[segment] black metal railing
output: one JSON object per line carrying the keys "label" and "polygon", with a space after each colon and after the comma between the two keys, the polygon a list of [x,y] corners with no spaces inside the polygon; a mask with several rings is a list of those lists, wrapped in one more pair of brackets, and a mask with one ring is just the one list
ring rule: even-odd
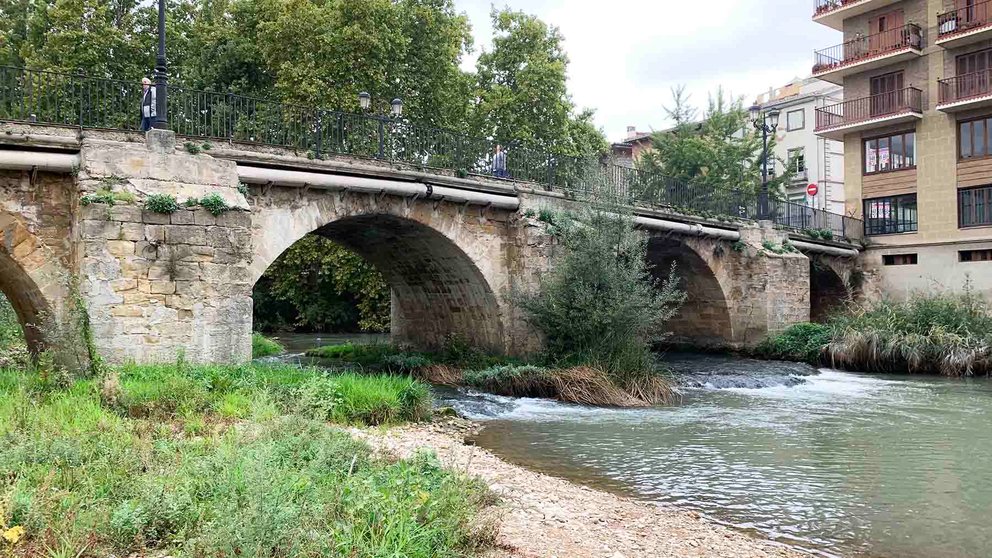
{"label": "black metal railing", "polygon": [[815,17],[834,11],[851,4],[857,3],[862,0],[814,0],[815,8],[814,17]]}
{"label": "black metal railing", "polygon": [[[490,176],[537,184],[538,188],[566,193],[579,199],[604,194],[631,205],[650,206],[694,215],[760,219],[757,195],[742,188],[723,188],[695,185],[607,162],[597,157],[567,157],[511,146],[499,151],[492,140],[467,136],[456,131],[414,124],[404,120],[296,105],[261,98],[199,90],[175,84],[168,88],[168,123],[171,130],[183,137],[291,148],[317,158],[338,155],[376,159],[422,168]],[[136,131],[140,126],[141,83],[91,77],[87,76],[0,66],[0,121],[69,126],[85,129]],[[837,226],[838,235],[843,236],[844,227]],[[816,217],[822,220],[842,218]]]}
{"label": "black metal railing", "polygon": [[908,48],[923,49],[923,36],[921,28],[915,24],[908,24],[901,27],[865,36],[860,36],[835,46],[815,51],[815,61],[812,74],[820,74],[873,58]]}

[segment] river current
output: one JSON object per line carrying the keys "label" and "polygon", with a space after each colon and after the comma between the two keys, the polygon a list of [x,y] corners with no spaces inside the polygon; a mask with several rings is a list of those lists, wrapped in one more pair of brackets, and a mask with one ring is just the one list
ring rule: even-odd
{"label": "river current", "polygon": [[678,405],[644,409],[600,409],[536,399],[507,398],[463,390],[437,389],[437,401],[485,424],[475,442],[510,462],[654,503],[695,510],[715,520],[819,555],[916,558],[984,558],[992,555],[992,381],[926,377],[865,375],[789,364],[710,356],[669,355],[665,361],[679,372],[682,396]]}

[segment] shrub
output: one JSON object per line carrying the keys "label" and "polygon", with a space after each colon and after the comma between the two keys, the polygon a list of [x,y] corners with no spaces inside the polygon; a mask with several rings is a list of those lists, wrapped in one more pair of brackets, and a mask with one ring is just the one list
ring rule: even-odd
{"label": "shrub", "polygon": [[800,361],[816,365],[821,362],[823,351],[831,341],[832,331],[828,325],[810,323],[802,323],[791,326],[781,333],[765,340],[755,349],[756,354],[765,358]]}
{"label": "shrub", "polygon": [[641,232],[634,230],[632,217],[615,207],[589,207],[581,220],[568,219],[559,224],[563,251],[551,272],[543,275],[537,292],[518,295],[517,299],[529,322],[544,335],[549,361],[566,365],[579,364],[596,364],[618,378],[653,368],[651,345],[662,338],[665,322],[674,315],[684,300],[686,294],[677,288],[674,266],[665,281],[657,282],[646,265],[647,239]]}
{"label": "shrub", "polygon": [[167,214],[173,213],[179,209],[179,205],[175,197],[170,194],[152,194],[146,198],[145,205],[145,209],[156,213]]}
{"label": "shrub", "polygon": [[101,187],[96,192],[84,195],[80,199],[80,203],[85,206],[95,203],[105,204],[110,206],[114,206],[118,203],[134,203],[136,200],[134,195],[129,192],[117,191],[113,191],[108,187]]}
{"label": "shrub", "polygon": [[216,193],[211,193],[199,199],[199,205],[213,215],[217,216],[230,209],[222,197]]}
{"label": "shrub", "polygon": [[285,349],[282,345],[275,341],[266,337],[259,333],[252,333],[252,359],[276,355],[283,353]]}
{"label": "shrub", "polygon": [[189,154],[195,155],[201,153],[201,145],[191,142],[185,142],[184,147]]}

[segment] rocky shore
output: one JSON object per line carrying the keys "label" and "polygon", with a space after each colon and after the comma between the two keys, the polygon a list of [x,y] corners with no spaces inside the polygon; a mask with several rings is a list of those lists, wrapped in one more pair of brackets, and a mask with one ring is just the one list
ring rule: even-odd
{"label": "rocky shore", "polygon": [[497,552],[490,554],[490,558],[621,558],[694,557],[735,558],[796,557],[805,555],[768,541],[758,539],[711,522],[692,512],[664,508],[595,490],[507,463],[489,452],[463,442],[475,425],[462,419],[450,418],[435,423],[414,425],[385,430],[357,429],[353,433],[369,442],[376,450],[402,457],[410,456],[419,448],[433,449],[446,467],[467,472],[484,480],[501,498],[501,513]]}

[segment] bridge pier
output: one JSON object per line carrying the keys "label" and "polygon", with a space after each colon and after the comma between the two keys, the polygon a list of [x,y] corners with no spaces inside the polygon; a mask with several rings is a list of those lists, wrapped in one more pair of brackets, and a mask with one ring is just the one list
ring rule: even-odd
{"label": "bridge pier", "polygon": [[[121,203],[80,203],[77,232],[80,293],[88,307],[93,341],[100,354],[113,361],[171,361],[182,355],[193,362],[237,362],[249,360],[252,306],[248,267],[251,257],[250,217],[246,200],[239,191],[235,163],[177,151],[170,131],[149,131],[147,145],[131,144],[84,143],[77,181],[81,200],[112,188]],[[153,194],[171,194],[183,205],[186,200],[218,195],[230,209],[215,215],[201,206],[183,207],[171,213],[156,213],[143,208],[142,202]]]}

